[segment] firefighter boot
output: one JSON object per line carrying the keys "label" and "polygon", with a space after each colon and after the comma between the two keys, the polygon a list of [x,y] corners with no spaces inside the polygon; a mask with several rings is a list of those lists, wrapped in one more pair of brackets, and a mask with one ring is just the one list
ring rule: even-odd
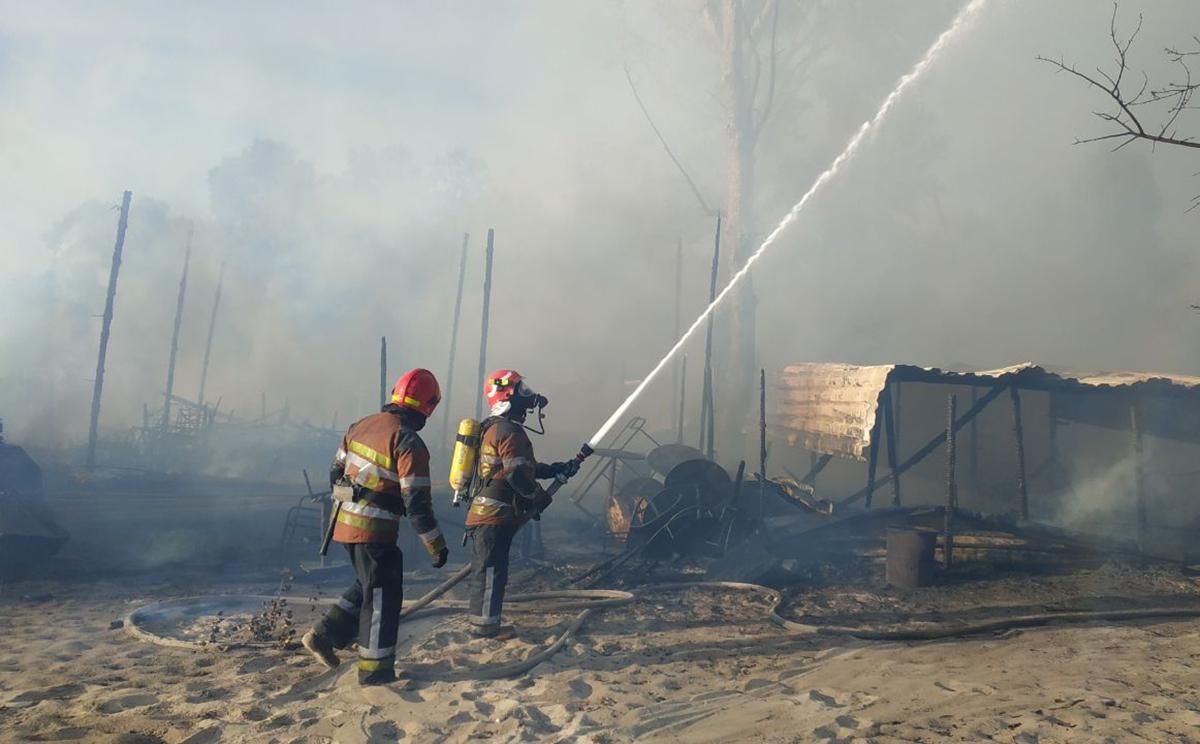
{"label": "firefighter boot", "polygon": [[340,664],[331,641],[323,636],[317,634],[315,630],[310,630],[302,637],[301,642],[305,649],[320,663],[328,669],[334,669]]}
{"label": "firefighter boot", "polygon": [[358,679],[360,686],[364,686],[387,685],[396,682],[396,677],[394,668],[390,666],[382,669],[367,671],[359,669],[358,674]]}
{"label": "firefighter boot", "polygon": [[496,640],[510,640],[516,638],[517,634],[513,625],[506,625],[495,624],[491,625],[477,625],[472,628],[472,633],[475,638],[482,638]]}

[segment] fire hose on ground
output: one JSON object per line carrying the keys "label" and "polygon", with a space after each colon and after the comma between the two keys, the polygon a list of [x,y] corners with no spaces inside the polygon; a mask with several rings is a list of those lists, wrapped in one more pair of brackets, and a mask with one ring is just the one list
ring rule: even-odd
{"label": "fire hose on ground", "polygon": [[[634,591],[573,589],[513,595],[508,600],[514,605],[542,612],[578,610],[561,633],[545,647],[522,660],[470,670],[428,673],[416,670],[405,674],[411,678],[448,681],[459,679],[498,679],[523,675],[551,658],[576,636],[594,613],[613,607],[624,606],[657,592],[691,590],[733,590],[762,594],[771,602],[768,620],[787,632],[783,639],[851,638],[869,641],[927,641],[1054,624],[1161,619],[1200,618],[1200,608],[1168,607],[1051,612],[1013,616],[964,624],[942,623],[915,628],[896,629],[844,626],[822,626],[800,623],[785,617],[780,612],[784,599],[779,591],[762,585],[728,581],[700,581],[646,585]],[[173,648],[205,649],[206,643],[162,636],[144,628],[146,622],[164,607],[188,602],[201,603],[218,599],[210,597],[170,600],[134,609],[124,619],[125,630],[138,639]],[[457,571],[444,582],[406,607],[401,619],[458,612],[465,607],[465,602],[453,601],[429,607],[470,574],[469,563]],[[278,647],[277,643],[241,644],[241,646]],[[268,601],[280,598],[264,596],[243,598]],[[298,603],[306,598],[298,598],[286,598]],[[761,638],[747,644],[764,643]]]}

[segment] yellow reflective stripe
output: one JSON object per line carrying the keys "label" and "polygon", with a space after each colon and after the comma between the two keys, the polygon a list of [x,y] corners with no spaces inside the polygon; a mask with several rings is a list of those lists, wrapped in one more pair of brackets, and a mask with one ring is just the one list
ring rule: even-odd
{"label": "yellow reflective stripe", "polygon": [[419,400],[406,396],[402,397],[397,394],[393,394],[390,401],[395,404],[402,403],[411,407],[420,408],[422,404]]}
{"label": "yellow reflective stripe", "polygon": [[364,503],[352,502],[342,504],[342,511],[348,513],[385,520],[399,521],[399,515],[387,510]]}
{"label": "yellow reflective stripe", "polygon": [[360,658],[358,661],[358,669],[365,671],[377,671],[391,667],[395,664],[394,658],[390,658],[377,660],[364,659]]}
{"label": "yellow reflective stripe", "polygon": [[446,545],[445,540],[439,528],[435,528],[428,532],[419,534],[418,536],[430,554],[435,556]]}
{"label": "yellow reflective stripe", "polygon": [[399,483],[400,479],[395,471],[384,469],[365,458],[351,452],[346,459],[346,468],[356,468],[354,478],[360,485],[364,485],[372,490],[378,490],[378,486],[381,479]]}
{"label": "yellow reflective stripe", "polygon": [[339,523],[365,531],[386,534],[395,534],[398,530],[398,522],[394,521],[361,516],[340,511],[337,519]]}
{"label": "yellow reflective stripe", "polygon": [[351,441],[349,444],[349,450],[367,459],[385,469],[392,470],[393,462],[391,457],[383,454],[357,441]]}

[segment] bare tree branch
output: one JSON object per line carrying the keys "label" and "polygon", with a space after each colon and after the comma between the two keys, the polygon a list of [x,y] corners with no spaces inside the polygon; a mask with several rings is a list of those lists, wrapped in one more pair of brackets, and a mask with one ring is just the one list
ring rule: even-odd
{"label": "bare tree branch", "polygon": [[[1117,25],[1118,7],[1115,3],[1110,26],[1110,38],[1116,53],[1116,70],[1115,75],[1098,68],[1094,76],[1083,72],[1061,59],[1055,60],[1038,55],[1037,60],[1054,65],[1060,71],[1074,76],[1103,92],[1111,101],[1114,110],[1092,112],[1101,120],[1114,127],[1117,131],[1102,135],[1076,139],[1077,144],[1114,140],[1119,142],[1114,149],[1120,149],[1137,140],[1149,141],[1154,145],[1161,144],[1200,149],[1200,142],[1192,136],[1181,136],[1175,128],[1183,111],[1195,108],[1191,104],[1193,96],[1200,87],[1200,83],[1193,81],[1187,57],[1200,55],[1200,50],[1182,52],[1168,48],[1166,52],[1170,60],[1181,67],[1183,78],[1181,82],[1171,81],[1161,88],[1151,88],[1146,74],[1142,73],[1143,81],[1137,92],[1131,95],[1123,87],[1129,67],[1128,53],[1142,26],[1143,18],[1139,13],[1137,26],[1127,38],[1121,39],[1118,34]],[[1164,103],[1168,104],[1158,125],[1148,126],[1134,109]],[[1200,46],[1200,38],[1195,39]]]}
{"label": "bare tree branch", "polygon": [[716,215],[720,212],[712,208],[704,198],[699,189],[682,164],[672,151],[664,136],[656,125],[641,98],[632,77],[629,69],[626,64],[624,71],[633,96],[648,123],[670,159],[682,175],[706,215]]}

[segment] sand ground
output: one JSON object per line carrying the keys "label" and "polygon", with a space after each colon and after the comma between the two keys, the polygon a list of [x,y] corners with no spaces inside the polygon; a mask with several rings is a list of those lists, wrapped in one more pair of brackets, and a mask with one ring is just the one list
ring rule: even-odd
{"label": "sand ground", "polygon": [[[166,648],[135,639],[115,623],[133,607],[156,599],[192,593],[269,592],[269,583],[226,579],[204,582],[182,577],[77,583],[22,583],[0,594],[0,739],[7,741],[159,742],[568,741],[806,742],[810,741],[915,742],[1200,741],[1200,621],[1149,622],[1042,628],[940,642],[886,643],[790,636],[766,620],[767,599],[756,594],[699,590],[648,593],[633,604],[596,614],[564,650],[523,677],[499,681],[416,681],[366,692],[357,687],[350,663],[326,673],[299,650],[281,648],[240,650]],[[470,640],[459,616],[423,620],[405,649],[401,669],[469,675],[472,669],[529,654],[563,630],[570,614],[513,614],[523,634],[514,642]],[[847,589],[843,604],[895,604],[895,597]],[[1093,580],[1095,597],[1110,592],[1114,581],[1147,585],[1130,573]],[[799,606],[808,615],[839,603],[832,589]],[[1174,596],[1195,584],[1171,579]],[[1037,598],[1048,606],[1063,599],[1046,594]]]}

